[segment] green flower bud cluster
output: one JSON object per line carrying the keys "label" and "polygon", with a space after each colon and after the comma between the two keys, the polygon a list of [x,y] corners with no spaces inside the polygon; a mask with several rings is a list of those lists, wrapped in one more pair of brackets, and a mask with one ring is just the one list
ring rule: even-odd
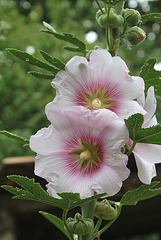
{"label": "green flower bud cluster", "polygon": [[121,15],[117,15],[114,8],[111,8],[109,14],[109,18],[107,12],[106,13],[105,8],[102,8],[102,11],[100,10],[97,11],[96,15],[96,19],[98,23],[101,27],[105,27],[106,29],[107,25],[113,28],[117,28],[123,25],[124,21],[123,17]]}
{"label": "green flower bud cluster", "polygon": [[71,217],[67,219],[67,225],[69,229],[72,234],[83,235],[85,235],[89,233],[93,230],[94,226],[94,225],[93,221],[89,218],[86,218],[82,217],[78,212],[73,219],[72,217],[71,219]]}
{"label": "green flower bud cluster", "polygon": [[141,23],[141,16],[139,12],[139,11],[133,9],[125,8],[127,9],[122,9],[120,14],[116,14],[115,5],[114,7],[110,7],[106,0],[102,0],[105,4],[105,8],[100,8],[96,13],[96,19],[99,25],[102,27],[106,28],[107,36],[107,41],[108,47],[111,52],[113,51],[115,52],[118,48],[120,44],[122,44],[126,47],[131,47],[131,45],[137,45],[141,43],[145,40],[146,36],[145,32],[139,27]]}
{"label": "green flower bud cluster", "polygon": [[109,202],[105,199],[105,200],[96,203],[95,211],[95,215],[98,219],[99,218],[106,220],[114,220],[112,219],[116,218],[117,214],[118,214],[118,210],[117,207],[115,207],[111,206]]}
{"label": "green flower bud cluster", "polygon": [[124,9],[123,14],[124,20],[126,24],[127,22],[128,27],[130,27],[127,31],[125,37],[132,45],[137,45],[141,43],[145,40],[146,36],[145,32],[139,27],[137,26],[141,24],[141,17],[140,13],[136,10],[126,8],[128,9]]}

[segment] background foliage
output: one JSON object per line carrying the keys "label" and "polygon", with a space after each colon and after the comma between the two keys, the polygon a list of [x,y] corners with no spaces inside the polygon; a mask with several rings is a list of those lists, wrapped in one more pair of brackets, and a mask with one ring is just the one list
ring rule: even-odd
{"label": "background foliage", "polygon": [[[0,101],[0,130],[4,129],[28,138],[39,129],[49,124],[44,112],[45,105],[55,97],[55,90],[50,86],[50,80],[41,80],[26,74],[29,71],[40,70],[31,65],[27,64],[13,56],[4,49],[9,48],[15,48],[24,51],[28,51],[34,54],[35,57],[42,58],[38,51],[40,49],[49,53],[49,54],[62,60],[66,63],[74,54],[63,49],[64,43],[54,37],[38,31],[43,28],[42,21],[48,22],[59,32],[67,32],[72,33],[82,40],[86,42],[88,48],[92,48],[97,42],[90,43],[84,38],[88,32],[93,31],[98,34],[97,44],[102,47],[105,47],[104,29],[100,29],[95,20],[95,13],[99,7],[91,0],[88,1],[84,0],[36,0],[32,1],[20,0],[0,0],[0,91],[1,100]],[[147,35],[147,39],[143,44],[133,47],[134,50],[120,49],[119,54],[127,63],[132,75],[138,75],[141,67],[147,58],[156,57],[158,63],[161,61],[160,52],[161,52],[160,39],[160,23],[147,22],[142,26]],[[34,155],[28,148],[23,148],[20,143],[5,136],[0,135],[0,162],[3,158],[11,156]],[[132,1],[137,3],[137,8],[143,15],[151,12],[161,12],[161,1]],[[132,0],[126,2],[127,7],[131,7]],[[160,112],[158,107],[158,118],[161,119]]]}

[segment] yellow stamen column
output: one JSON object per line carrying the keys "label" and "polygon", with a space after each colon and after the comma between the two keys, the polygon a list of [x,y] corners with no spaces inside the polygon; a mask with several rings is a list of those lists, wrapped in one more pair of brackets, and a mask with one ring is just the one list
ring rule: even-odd
{"label": "yellow stamen column", "polygon": [[101,106],[101,101],[97,98],[95,98],[92,102],[92,106],[94,110],[96,110],[100,108]]}
{"label": "yellow stamen column", "polygon": [[91,158],[91,153],[88,149],[84,151],[80,154],[80,159],[83,160],[87,160]]}

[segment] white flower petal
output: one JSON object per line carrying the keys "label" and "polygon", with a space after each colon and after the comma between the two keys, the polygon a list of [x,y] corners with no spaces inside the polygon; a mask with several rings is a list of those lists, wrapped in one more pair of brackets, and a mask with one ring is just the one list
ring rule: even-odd
{"label": "white flower petal", "polygon": [[135,152],[134,154],[135,158],[138,171],[138,176],[141,182],[145,184],[150,184],[152,179],[152,178],[156,176],[156,173],[155,164],[147,162],[146,160],[145,162],[143,158],[142,160],[142,157]]}
{"label": "white flower petal", "polygon": [[133,151],[134,155],[136,153],[140,158],[147,162],[152,163],[161,163],[161,145],[151,144],[141,143],[137,143]]}
{"label": "white flower petal", "polygon": [[144,124],[144,125],[142,126],[147,127],[149,120],[154,116],[156,109],[156,99],[154,95],[154,87],[150,87],[148,90],[147,95],[145,102],[144,108],[147,113],[146,112]]}
{"label": "white flower petal", "polygon": [[99,174],[95,177],[93,186],[93,190],[99,194],[100,193],[102,193],[107,192],[108,196],[112,196],[114,195],[121,189],[122,185],[122,180],[118,174],[117,174],[115,170],[114,170],[109,166],[104,166],[104,167]]}
{"label": "white flower petal", "polygon": [[40,130],[34,135],[31,136],[30,141],[30,148],[34,151],[41,155],[52,155],[53,153],[57,153],[61,151],[65,151],[63,148],[63,141],[67,136],[69,137],[73,134],[73,130],[68,120],[62,111],[58,108],[54,107],[53,109],[52,107],[48,113],[48,119],[54,124],[47,127],[49,128],[44,128]]}
{"label": "white flower petal", "polygon": [[59,148],[59,140],[57,145],[55,139],[55,137],[53,133],[53,127],[51,124],[48,128],[44,128],[40,130],[34,135],[33,134],[30,138],[30,148],[34,151],[42,155],[48,155],[52,154],[55,149],[56,152]]}
{"label": "white flower petal", "polygon": [[123,119],[125,119],[134,114],[139,113],[143,114],[144,116],[146,113],[146,111],[141,107],[143,106],[139,105],[136,101],[124,101],[120,107],[118,115]]}
{"label": "white flower petal", "polygon": [[91,71],[92,80],[96,82],[101,82],[105,80],[106,78],[106,82],[109,79],[112,71],[113,61],[112,63],[112,58],[111,54],[107,51],[103,49],[101,50],[96,50],[91,53],[90,58],[89,66]]}
{"label": "white flower petal", "polygon": [[154,117],[153,117],[147,122],[143,124],[143,127],[147,128],[148,127],[154,126],[158,124],[156,116],[154,114]]}

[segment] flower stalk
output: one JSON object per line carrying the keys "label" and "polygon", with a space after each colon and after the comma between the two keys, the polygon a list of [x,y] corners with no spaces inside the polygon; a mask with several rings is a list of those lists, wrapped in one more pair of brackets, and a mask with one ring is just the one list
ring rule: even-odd
{"label": "flower stalk", "polygon": [[[74,240],[73,237],[73,235],[69,229],[69,228],[66,221],[67,215],[67,210],[63,210],[62,219],[67,230],[69,232],[70,238],[69,240]],[[78,240],[79,240],[79,239],[78,238]]]}
{"label": "flower stalk", "polygon": [[[90,218],[92,221],[94,218],[94,214],[96,202],[96,200],[92,200],[92,201],[85,203],[81,206],[82,212],[82,216],[86,218]],[[82,240],[92,240],[93,238],[93,233],[89,233],[86,235],[82,236]]]}

